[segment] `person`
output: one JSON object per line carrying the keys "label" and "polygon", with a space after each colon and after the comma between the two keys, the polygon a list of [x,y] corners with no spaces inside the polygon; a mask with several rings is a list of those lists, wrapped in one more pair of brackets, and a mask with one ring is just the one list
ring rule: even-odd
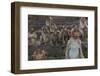
{"label": "person", "polygon": [[47,31],[42,29],[40,39],[41,43],[46,45],[46,44],[49,40],[48,36],[48,32]]}
{"label": "person", "polygon": [[63,43],[66,44],[68,40],[68,34],[66,26],[64,29],[63,36],[63,40],[64,38]]}
{"label": "person", "polygon": [[81,41],[79,37],[80,37],[80,33],[78,29],[73,29],[71,32],[71,37],[68,41],[66,48],[65,57],[67,59],[71,59],[84,58],[84,56],[82,50]]}
{"label": "person", "polygon": [[68,39],[69,40],[71,36],[71,30],[72,28],[68,25],[67,29]]}
{"label": "person", "polygon": [[34,51],[32,55],[32,58],[36,60],[43,60],[47,59],[47,52],[45,50],[41,49],[38,49]]}
{"label": "person", "polygon": [[29,46],[31,46],[35,45],[37,37],[37,35],[34,29],[35,28],[31,28],[29,32],[28,33],[28,42]]}

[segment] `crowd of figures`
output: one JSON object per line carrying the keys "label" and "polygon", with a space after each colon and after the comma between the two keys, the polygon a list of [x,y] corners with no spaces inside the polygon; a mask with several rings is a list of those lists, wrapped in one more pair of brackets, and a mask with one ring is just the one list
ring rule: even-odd
{"label": "crowd of figures", "polygon": [[[60,47],[62,52],[63,52],[64,59],[65,58],[81,58],[86,56],[84,55],[82,50],[86,51],[87,49],[88,36],[87,35],[88,31],[87,33],[88,29],[87,26],[85,26],[81,28],[77,25],[61,25],[51,24],[50,26],[44,25],[40,28],[39,29],[35,29],[34,27],[29,28],[28,35],[28,46],[29,48],[34,47],[41,46],[43,47],[44,45],[45,49],[47,45],[48,46],[51,48],[51,47],[55,47],[59,48]],[[31,57],[32,55],[32,59],[48,59],[48,51],[43,48],[41,49],[42,48],[38,48],[33,51],[32,52]],[[77,51],[72,51],[72,50],[76,50]],[[53,51],[55,51],[54,49]]]}

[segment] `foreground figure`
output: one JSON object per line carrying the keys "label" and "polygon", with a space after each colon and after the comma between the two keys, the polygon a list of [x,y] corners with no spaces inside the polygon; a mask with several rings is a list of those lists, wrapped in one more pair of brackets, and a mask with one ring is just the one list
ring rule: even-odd
{"label": "foreground figure", "polygon": [[42,49],[41,51],[41,49],[37,49],[37,50],[33,52],[32,57],[33,59],[38,60],[43,60],[47,59],[47,52]]}
{"label": "foreground figure", "polygon": [[71,59],[84,58],[81,45],[81,41],[79,37],[80,37],[80,31],[77,29],[72,29],[72,31],[70,39],[69,39],[66,47],[65,58],[67,59]]}

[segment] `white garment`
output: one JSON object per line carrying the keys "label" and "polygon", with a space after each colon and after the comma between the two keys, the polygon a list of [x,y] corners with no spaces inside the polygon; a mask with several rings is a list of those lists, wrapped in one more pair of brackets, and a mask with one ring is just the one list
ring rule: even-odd
{"label": "white garment", "polygon": [[67,58],[72,59],[79,58],[83,57],[83,55],[81,47],[81,40],[79,39],[70,38],[70,41],[69,39],[67,45],[66,49],[65,58],[66,58],[69,59]]}

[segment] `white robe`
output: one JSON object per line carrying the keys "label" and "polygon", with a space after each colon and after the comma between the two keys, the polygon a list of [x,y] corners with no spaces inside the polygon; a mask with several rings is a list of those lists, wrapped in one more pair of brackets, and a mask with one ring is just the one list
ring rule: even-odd
{"label": "white robe", "polygon": [[68,40],[68,41],[65,54],[65,58],[68,59],[72,59],[83,58],[84,57],[82,51],[81,44],[81,40],[79,39],[70,38],[70,40]]}

